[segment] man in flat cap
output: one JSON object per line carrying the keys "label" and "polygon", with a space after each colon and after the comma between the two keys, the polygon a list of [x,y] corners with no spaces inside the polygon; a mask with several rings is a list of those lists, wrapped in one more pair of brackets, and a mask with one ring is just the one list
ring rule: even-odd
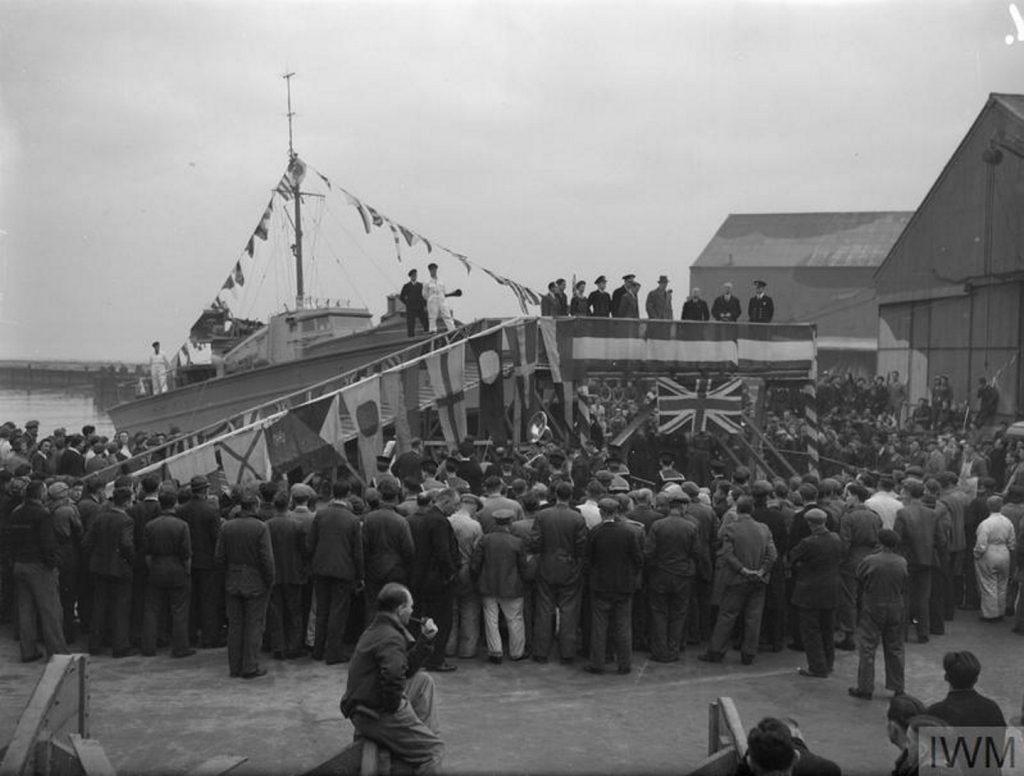
{"label": "man in flat cap", "polygon": [[616,656],[619,675],[631,672],[632,646],[632,599],[643,564],[643,534],[624,521],[617,520],[620,505],[617,499],[604,497],[598,503],[602,521],[589,534],[586,553],[586,566],[589,570],[589,587],[591,595],[591,622],[590,659],[584,670],[596,674],[604,674],[609,624],[612,628],[612,643]]}
{"label": "man in flat cap", "polygon": [[667,276],[661,275],[655,288],[650,291],[646,298],[646,312],[649,319],[672,320],[672,291],[668,289],[669,280]]}
{"label": "man in flat cap", "polygon": [[723,283],[722,293],[714,301],[711,310],[711,316],[716,321],[729,322],[733,322],[737,321],[741,313],[741,309],[739,299],[734,296],[732,292],[733,286],[730,282]]}
{"label": "man in flat cap", "polygon": [[755,293],[748,302],[748,317],[750,322],[755,323],[771,323],[774,315],[774,304],[772,298],[765,293],[766,283],[762,280],[754,280]]}
{"label": "man in flat cap", "polygon": [[596,289],[590,293],[588,298],[589,308],[589,315],[593,317],[610,317],[612,309],[612,299],[606,290],[607,284],[607,277],[601,274],[595,281]]}
{"label": "man in flat cap", "polygon": [[710,312],[707,303],[701,296],[701,290],[697,286],[691,289],[690,294],[683,304],[681,316],[681,320],[688,321],[706,321],[710,319]]}
{"label": "man in flat cap", "polygon": [[197,475],[190,480],[191,499],[179,508],[179,515],[189,526],[192,555],[191,560],[191,598],[189,610],[189,629],[190,643],[197,643],[204,648],[223,646],[218,610],[222,592],[216,582],[214,555],[220,531],[221,520],[218,508],[207,498],[209,483],[205,476]]}
{"label": "man in flat cap", "polygon": [[841,538],[826,527],[827,515],[821,508],[811,508],[803,515],[812,533],[799,542],[790,553],[795,579],[791,602],[799,611],[799,627],[809,666],[798,670],[801,676],[821,678],[827,677],[833,669],[835,649],[834,639],[835,614],[840,594],[840,566],[844,553]]}
{"label": "man in flat cap", "polygon": [[486,638],[490,663],[502,663],[504,651],[499,630],[499,611],[505,616],[509,637],[509,656],[515,662],[525,657],[525,627],[523,607],[525,589],[523,579],[527,566],[527,558],[523,540],[511,533],[510,527],[517,514],[512,508],[504,507],[493,511],[494,529],[482,537],[474,549],[470,563],[471,568],[478,581],[479,590],[482,597]]}
{"label": "man in flat cap", "polygon": [[635,274],[629,273],[622,277],[623,282],[622,286],[618,287],[612,294],[611,301],[611,313],[612,317],[620,318],[625,316],[621,314],[621,309],[623,297],[628,293],[629,288],[635,279]]}
{"label": "man in flat cap", "polygon": [[424,332],[428,331],[427,305],[423,290],[423,284],[417,280],[418,271],[412,268],[408,273],[409,281],[403,285],[399,297],[406,309],[406,318],[407,336],[411,338],[414,336],[416,322],[419,321]]}

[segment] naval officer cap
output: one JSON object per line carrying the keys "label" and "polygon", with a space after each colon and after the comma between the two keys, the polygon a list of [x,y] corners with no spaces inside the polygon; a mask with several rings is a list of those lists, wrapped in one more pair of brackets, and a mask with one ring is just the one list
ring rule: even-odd
{"label": "naval officer cap", "polygon": [[595,284],[599,284],[602,283],[607,282],[607,279],[605,275],[601,275],[595,280]]}
{"label": "naval officer cap", "polygon": [[763,288],[767,286],[767,284],[765,281],[758,279],[759,280],[754,280],[754,282],[753,283],[755,287]]}

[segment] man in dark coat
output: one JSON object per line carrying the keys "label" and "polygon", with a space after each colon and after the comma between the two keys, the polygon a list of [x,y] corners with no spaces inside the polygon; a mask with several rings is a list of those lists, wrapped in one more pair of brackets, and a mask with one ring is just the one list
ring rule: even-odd
{"label": "man in dark coat", "polygon": [[470,570],[476,579],[483,606],[485,632],[490,662],[501,664],[504,653],[499,627],[499,611],[505,616],[509,637],[509,656],[515,662],[525,657],[525,627],[523,609],[525,588],[523,578],[526,572],[527,558],[522,538],[512,534],[510,527],[516,512],[508,507],[497,509],[493,514],[494,528],[476,543],[470,561]]}
{"label": "man in dark coat", "polygon": [[158,489],[157,502],[160,513],[144,525],[140,552],[147,567],[145,603],[141,639],[142,655],[155,655],[159,629],[169,608],[171,625],[171,656],[184,657],[195,654],[188,641],[189,590],[191,553],[191,542],[188,524],[175,514],[178,493],[173,488]]}
{"label": "man in dark coat", "polygon": [[619,502],[613,498],[605,497],[598,502],[602,521],[591,531],[586,548],[586,565],[591,596],[591,622],[590,659],[584,670],[597,674],[604,673],[609,624],[612,628],[611,643],[615,651],[619,675],[631,672],[632,645],[631,614],[632,599],[643,564],[643,533],[624,521],[617,520]]}
{"label": "man in dark coat", "polygon": [[682,309],[681,320],[688,321],[706,321],[710,319],[710,312],[706,301],[701,298],[700,289],[695,287],[691,289],[689,297],[684,301]]}
{"label": "man in dark coat", "polygon": [[161,480],[156,476],[151,474],[143,477],[140,483],[139,499],[129,507],[128,512],[132,518],[134,526],[135,561],[133,570],[130,639],[133,644],[141,644],[141,634],[144,615],[148,570],[144,553],[142,552],[144,531],[146,524],[161,512],[157,494]]}
{"label": "man in dark coat", "polygon": [[429,329],[427,315],[426,301],[424,296],[422,283],[417,281],[417,269],[411,269],[408,273],[409,280],[401,289],[399,298],[405,306],[405,316],[406,320],[407,336],[411,338],[415,335],[415,322],[420,322],[423,333]]}
{"label": "man in dark coat", "polygon": [[573,487],[569,482],[561,481],[555,487],[556,504],[537,513],[529,541],[529,551],[538,555],[538,572],[533,651],[533,658],[536,662],[547,663],[551,648],[552,634],[556,608],[559,613],[558,643],[561,661],[571,663],[576,655],[576,631],[579,620],[582,591],[582,567],[587,544],[587,526],[582,514],[571,506]]}
{"label": "man in dark coat", "polygon": [[823,510],[816,508],[808,511],[804,516],[811,529],[811,534],[794,547],[790,555],[795,577],[792,602],[799,612],[799,625],[809,667],[798,669],[801,676],[824,678],[831,673],[834,663],[834,648],[835,612],[839,597],[839,569],[843,554],[842,542],[836,534],[828,530],[825,524],[827,517]]}
{"label": "man in dark coat", "polygon": [[907,500],[906,506],[897,512],[894,529],[900,539],[903,553],[907,560],[910,574],[907,598],[907,624],[916,620],[917,643],[928,643],[930,631],[930,600],[933,570],[938,564],[940,553],[946,550],[946,536],[942,531],[935,511],[923,504],[921,500],[924,495],[924,485],[919,479],[909,478],[904,481],[904,494]]}
{"label": "man in dark coat", "polygon": [[765,288],[767,284],[762,280],[754,280],[755,294],[750,299],[748,303],[748,318],[751,323],[771,323],[774,315],[774,304],[772,298],[765,293]]}
{"label": "man in dark coat", "polygon": [[407,629],[414,607],[414,599],[408,589],[398,583],[389,583],[382,588],[374,605],[376,615],[360,637],[348,669],[346,689],[340,703],[341,713],[350,719],[358,734],[381,745],[412,766],[417,774],[437,773],[441,767],[444,751],[434,706],[435,685],[432,676],[419,669],[437,637],[437,627],[429,618],[422,624],[419,638],[414,638]]}
{"label": "man in dark coat", "polygon": [[372,616],[378,594],[387,582],[407,582],[413,561],[414,551],[412,536],[407,519],[397,512],[398,500],[401,494],[401,484],[393,476],[383,476],[378,485],[381,500],[380,506],[364,516],[362,533],[366,583],[365,596],[368,618]]}
{"label": "man in dark coat", "polygon": [[861,484],[854,482],[847,485],[847,509],[840,518],[839,536],[842,541],[844,553],[840,569],[841,595],[838,608],[838,628],[845,636],[836,646],[838,650],[853,651],[856,647],[853,636],[857,627],[858,567],[861,561],[877,549],[878,534],[882,527],[882,520],[877,514],[865,506],[864,502],[870,497],[870,492]]}
{"label": "man in dark coat", "polygon": [[[762,636],[776,653],[781,651],[785,643],[786,583],[783,562],[777,562],[770,573],[762,622]],[[769,499],[773,494],[772,484],[763,480],[757,480],[752,487],[754,506],[753,520],[768,527],[774,546],[782,552],[788,545],[788,534],[785,515],[773,502],[769,503]]]}
{"label": "man in dark coat", "polygon": [[[269,531],[274,560],[274,580],[270,590],[267,611],[267,628],[271,650],[275,659],[293,659],[304,655],[303,645],[305,634],[303,627],[303,594],[305,556],[304,537],[297,522],[289,512],[289,493],[281,489],[275,494],[273,502],[274,514],[265,523]],[[318,615],[320,603],[318,598]]]}
{"label": "man in dark coat", "polygon": [[623,276],[623,285],[619,287],[612,293],[611,300],[611,316],[617,318],[624,317],[621,312],[622,302],[623,298],[628,292],[635,279],[635,274],[630,273]]}
{"label": "man in dark coat", "polygon": [[129,636],[133,567],[135,558],[134,523],[126,511],[134,498],[130,488],[115,488],[111,501],[101,508],[83,541],[83,548],[90,558],[90,567],[94,581],[93,616],[89,640],[89,654],[101,654],[104,639],[110,629],[113,654],[115,658],[131,655]]}
{"label": "man in dark coat", "polygon": [[880,549],[862,559],[855,572],[861,587],[861,600],[858,630],[859,658],[857,686],[848,689],[850,696],[869,700],[873,694],[875,678],[874,661],[877,648],[880,642],[883,650],[887,688],[901,694],[905,688],[904,679],[905,593],[909,576],[905,559],[895,552],[900,538],[893,530],[883,529],[878,536]]}
{"label": "man in dark coat", "polygon": [[263,635],[268,598],[275,577],[275,566],[269,528],[254,515],[260,501],[255,487],[247,486],[243,490],[239,500],[240,512],[236,517],[226,522],[219,536],[215,551],[215,561],[219,567],[226,569],[225,586],[228,627],[229,676],[250,679],[265,675],[267,670],[259,666],[258,657]]}
{"label": "man in dark coat", "polygon": [[754,501],[748,496],[741,496],[736,502],[736,518],[721,529],[722,552],[718,562],[722,565],[724,589],[718,617],[705,654],[699,655],[698,659],[707,662],[721,662],[737,621],[742,618],[744,635],[741,650],[741,661],[746,665],[752,664],[757,654],[761,622],[769,576],[778,556],[768,528],[752,519]]}
{"label": "man in dark coat", "polygon": [[610,317],[612,309],[612,298],[606,290],[607,284],[607,279],[604,275],[600,275],[595,281],[596,289],[590,293],[588,298],[589,310],[589,315],[593,317]]}
{"label": "man in dark coat", "polygon": [[686,517],[683,513],[690,498],[680,490],[670,495],[668,515],[654,522],[647,533],[644,550],[647,572],[647,587],[651,619],[649,631],[650,635],[651,660],[658,662],[675,662],[684,649],[683,632],[693,588],[693,581],[706,559],[706,547],[702,546],[700,532],[695,521]]}
{"label": "man in dark coat", "polygon": [[[42,480],[32,480],[25,487],[23,502],[12,510],[5,527],[5,542],[8,546],[13,567],[13,577],[17,594],[18,635],[20,640],[22,662],[31,662],[44,656],[38,651],[37,636],[38,632],[49,654],[68,654],[69,650],[63,634],[62,615],[57,576],[58,551],[53,518],[42,502],[45,486]],[[41,632],[37,631],[37,622],[41,628]]]}
{"label": "man in dark coat", "polygon": [[728,282],[723,285],[723,293],[714,300],[711,310],[711,316],[714,321],[734,322],[738,320],[741,314],[741,308],[739,300],[732,293],[732,284]]}
{"label": "man in dark coat", "polygon": [[312,563],[317,611],[313,659],[323,659],[327,665],[344,662],[343,641],[349,615],[349,606],[352,595],[363,590],[365,576],[361,524],[349,507],[347,500],[350,489],[348,481],[340,480],[333,485],[333,499],[328,505],[317,510],[307,541]]}
{"label": "man in dark coat", "polygon": [[391,466],[391,473],[403,483],[411,477],[420,483],[423,478],[423,458],[422,441],[419,437],[415,437],[410,440],[410,449],[398,455]]}
{"label": "man in dark coat", "polygon": [[414,553],[409,586],[417,602],[419,618],[430,617],[438,625],[438,636],[434,644],[434,653],[426,663],[427,670],[444,672],[456,670],[456,666],[445,661],[445,651],[453,620],[454,585],[460,559],[457,541],[448,516],[457,509],[458,495],[452,489],[444,489],[432,500],[430,494],[420,494],[417,504],[418,510],[407,519],[413,540]]}
{"label": "man in dark coat", "polygon": [[197,644],[204,648],[223,646],[219,608],[223,592],[218,583],[214,560],[221,521],[218,508],[208,497],[209,482],[205,476],[197,475],[190,480],[191,499],[179,508],[179,515],[189,525],[192,550],[190,617],[189,631],[191,644]]}

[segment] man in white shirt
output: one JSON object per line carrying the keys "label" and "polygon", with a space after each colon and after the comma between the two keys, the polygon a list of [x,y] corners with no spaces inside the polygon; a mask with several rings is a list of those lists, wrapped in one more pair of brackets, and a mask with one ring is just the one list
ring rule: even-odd
{"label": "man in white shirt", "polygon": [[167,376],[169,365],[166,356],[160,352],[160,342],[152,342],[153,352],[149,358],[149,365],[152,384],[152,394],[160,394],[168,391]]}
{"label": "man in white shirt", "polygon": [[892,530],[894,525],[897,512],[904,506],[902,502],[893,491],[895,484],[890,475],[883,475],[879,481],[878,491],[865,501],[864,505],[879,515],[882,520],[883,528]]}
{"label": "man in white shirt", "polygon": [[602,520],[599,507],[598,502],[605,493],[604,487],[597,481],[593,480],[587,485],[587,499],[584,503],[577,506],[578,511],[583,515],[588,530],[593,528],[599,524]]}
{"label": "man in white shirt", "polygon": [[437,318],[442,318],[446,330],[453,330],[455,326],[453,316],[445,301],[447,294],[445,285],[437,277],[438,264],[430,262],[428,269],[430,277],[423,285],[423,289],[427,304],[428,331],[434,334],[437,330]]}

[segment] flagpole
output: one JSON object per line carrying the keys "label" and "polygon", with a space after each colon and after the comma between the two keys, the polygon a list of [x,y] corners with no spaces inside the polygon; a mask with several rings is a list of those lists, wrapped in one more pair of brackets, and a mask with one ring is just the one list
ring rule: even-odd
{"label": "flagpole", "polygon": [[[300,182],[298,174],[291,176],[294,206],[295,240],[292,250],[296,265],[296,308],[301,310],[304,306],[304,287],[302,249],[302,232]],[[288,110],[287,114],[289,135],[289,170],[293,169],[296,157],[293,145],[293,132],[292,119],[295,114],[292,110],[290,82],[295,72],[289,72],[282,76],[286,82],[287,88],[287,102]]]}

